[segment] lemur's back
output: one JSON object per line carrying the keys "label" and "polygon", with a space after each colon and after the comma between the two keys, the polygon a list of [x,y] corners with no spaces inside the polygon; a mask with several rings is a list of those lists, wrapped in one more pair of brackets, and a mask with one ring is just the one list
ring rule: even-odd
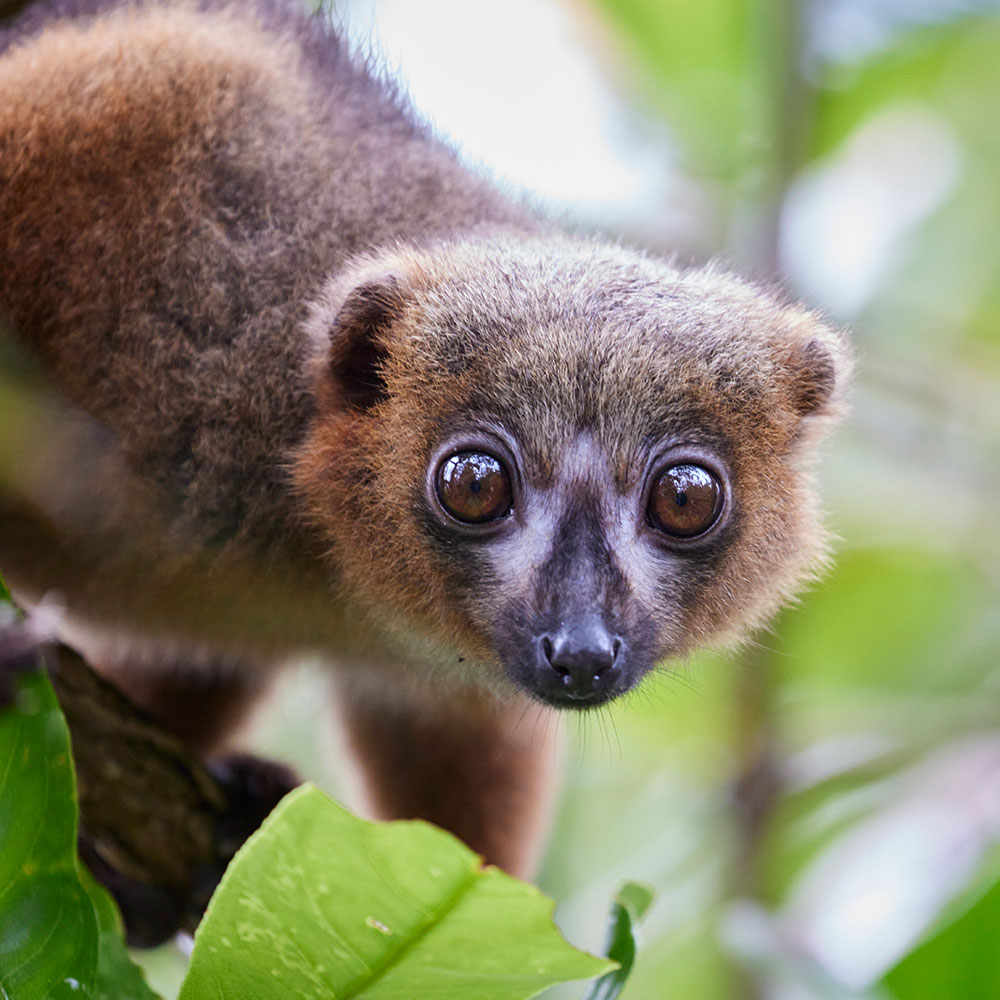
{"label": "lemur's back", "polygon": [[0,65],[0,313],[32,347],[62,394],[112,429],[138,471],[159,484],[169,501],[196,514],[205,537],[236,535],[255,514],[274,521],[274,481],[312,408],[303,386],[299,326],[325,275],[337,270],[348,256],[397,239],[415,239],[523,218],[483,182],[469,175],[416,117],[390,85],[352,56],[326,26],[286,5],[204,13],[180,6],[113,10],[107,1],[36,5],[0,45],[14,41]]}

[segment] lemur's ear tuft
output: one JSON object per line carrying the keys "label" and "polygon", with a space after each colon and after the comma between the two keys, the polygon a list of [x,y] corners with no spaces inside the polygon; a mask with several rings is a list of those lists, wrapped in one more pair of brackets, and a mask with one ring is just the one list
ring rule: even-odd
{"label": "lemur's ear tuft", "polygon": [[412,277],[418,270],[399,254],[380,258],[360,259],[356,265],[329,282],[313,305],[304,328],[309,338],[317,386],[333,393],[339,403],[363,412],[370,410],[387,397],[386,367],[399,323],[412,296]]}
{"label": "lemur's ear tuft", "polygon": [[332,392],[338,401],[358,411],[367,412],[388,398],[387,364],[392,354],[392,345],[405,335],[401,331],[416,290],[427,278],[416,254],[400,250],[381,255],[361,258],[329,281],[312,307],[304,328],[311,344],[313,364],[320,392]]}
{"label": "lemur's ear tuft", "polygon": [[821,340],[813,339],[795,348],[788,360],[788,366],[791,376],[791,387],[793,406],[800,415],[804,416],[813,414],[823,409],[833,398],[837,385],[837,369],[834,357]]}
{"label": "lemur's ear tuft", "polygon": [[783,356],[781,366],[785,373],[791,408],[801,417],[814,416],[836,411],[842,399],[852,368],[851,355],[845,335],[817,320],[815,316],[798,312],[791,324],[792,343]]}
{"label": "lemur's ear tuft", "polygon": [[388,353],[388,335],[392,325],[399,317],[405,304],[404,284],[399,274],[388,272],[375,279],[367,279],[349,291],[335,316],[330,330],[329,371],[344,399],[358,409],[369,410],[387,397],[384,368]]}

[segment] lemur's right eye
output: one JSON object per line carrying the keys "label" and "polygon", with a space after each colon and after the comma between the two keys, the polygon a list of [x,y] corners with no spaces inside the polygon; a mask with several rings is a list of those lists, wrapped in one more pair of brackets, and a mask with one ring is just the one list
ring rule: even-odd
{"label": "lemur's right eye", "polygon": [[459,452],[444,459],[438,467],[436,478],[436,491],[442,507],[456,519],[465,523],[476,524],[497,520],[510,512],[512,504],[512,490],[510,476],[504,465],[492,455],[476,452]]}
{"label": "lemur's right eye", "polygon": [[647,515],[651,524],[666,535],[679,539],[693,538],[707,531],[718,520],[723,504],[723,487],[717,476],[701,465],[682,463],[670,467],[661,472],[655,481],[648,502]]}

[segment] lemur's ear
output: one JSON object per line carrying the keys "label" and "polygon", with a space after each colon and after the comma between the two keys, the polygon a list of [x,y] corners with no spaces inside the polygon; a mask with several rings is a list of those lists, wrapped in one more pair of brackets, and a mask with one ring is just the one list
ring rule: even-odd
{"label": "lemur's ear", "polygon": [[336,315],[330,334],[329,370],[331,375],[338,384],[343,398],[359,409],[368,410],[386,398],[387,392],[383,367],[388,355],[387,336],[392,324],[399,316],[405,303],[399,276],[391,272],[374,281],[369,281],[357,286],[350,292]]}
{"label": "lemur's ear", "polygon": [[404,312],[411,295],[411,281],[406,269],[372,261],[353,269],[344,277],[331,282],[314,308],[307,325],[318,363],[323,367],[320,376],[342,400],[361,411],[368,411],[387,397],[386,366],[394,327]]}
{"label": "lemur's ear", "polygon": [[788,360],[788,368],[792,376],[791,385],[793,407],[801,416],[810,415],[822,409],[832,399],[837,383],[837,374],[834,359],[820,340],[810,340],[804,344],[797,346]]}
{"label": "lemur's ear", "polygon": [[851,357],[844,335],[811,317],[804,324],[801,315],[793,326],[799,327],[798,335],[782,361],[782,367],[785,371],[792,409],[802,417],[818,415],[833,410],[840,404],[852,365]]}

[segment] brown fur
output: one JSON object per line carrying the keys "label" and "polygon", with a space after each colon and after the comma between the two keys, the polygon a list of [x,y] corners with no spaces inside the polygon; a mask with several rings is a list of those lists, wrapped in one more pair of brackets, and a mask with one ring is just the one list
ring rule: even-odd
{"label": "brown fur", "polygon": [[274,674],[248,670],[237,665],[217,662],[191,665],[171,664],[160,669],[135,670],[135,662],[100,667],[101,671],[108,679],[127,690],[132,701],[165,728],[177,735],[200,755],[215,756],[228,749],[230,741],[247,721],[248,715],[270,686]]}
{"label": "brown fur", "polygon": [[535,871],[548,823],[558,758],[557,727],[548,710],[516,697],[499,701],[481,692],[452,691],[447,699],[435,698],[431,692],[410,688],[405,699],[396,698],[387,703],[383,694],[358,679],[339,685],[339,706],[348,746],[360,768],[368,811],[377,816],[420,816],[450,830],[490,859],[501,859],[507,870],[524,873]]}
{"label": "brown fur", "polygon": [[[320,23],[269,1],[249,9],[147,3],[123,10],[101,0],[50,0],[0,36],[0,312],[43,371],[56,406],[43,420],[48,446],[8,454],[0,566],[28,603],[55,589],[68,604],[64,635],[204,748],[222,735],[277,661],[303,651],[319,652],[341,668],[345,729],[379,816],[423,815],[453,828],[492,860],[525,874],[536,860],[553,757],[546,709],[525,703],[526,649],[553,620],[600,614],[625,638],[630,685],[658,661],[705,644],[730,644],[769,617],[822,562],[825,548],[810,469],[816,442],[839,412],[850,361],[842,338],[809,312],[714,269],[686,271],[617,247],[562,235],[460,165],[394,92]],[[428,466],[449,440],[485,434],[513,452],[522,509],[491,542],[445,525],[427,489]],[[659,454],[682,447],[725,470],[726,521],[712,537],[680,549],[652,536],[641,504]]]}

